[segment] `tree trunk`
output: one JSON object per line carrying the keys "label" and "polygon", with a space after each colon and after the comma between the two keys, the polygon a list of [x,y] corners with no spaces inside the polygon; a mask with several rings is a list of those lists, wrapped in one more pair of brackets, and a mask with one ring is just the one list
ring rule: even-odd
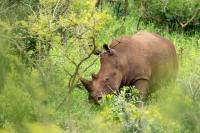
{"label": "tree trunk", "polygon": [[128,12],[128,4],[129,6],[128,0],[125,0],[124,5],[124,16],[127,16]]}
{"label": "tree trunk", "polygon": [[96,0],[95,5],[95,7],[99,7],[101,4],[102,0]]}

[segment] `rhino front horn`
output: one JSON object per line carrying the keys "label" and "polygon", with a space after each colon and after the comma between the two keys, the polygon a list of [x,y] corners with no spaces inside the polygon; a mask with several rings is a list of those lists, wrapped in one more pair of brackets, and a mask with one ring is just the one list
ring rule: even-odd
{"label": "rhino front horn", "polygon": [[87,80],[83,78],[80,78],[81,83],[82,83],[87,90],[89,90],[89,86],[91,82],[92,81]]}

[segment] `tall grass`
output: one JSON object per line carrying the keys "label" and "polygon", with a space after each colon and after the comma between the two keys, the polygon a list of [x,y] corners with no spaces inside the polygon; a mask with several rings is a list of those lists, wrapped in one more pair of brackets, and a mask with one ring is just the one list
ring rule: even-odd
{"label": "tall grass", "polygon": [[[37,133],[42,133],[46,132],[53,133],[85,133],[104,132],[108,133],[127,132],[161,133],[165,132],[180,133],[195,133],[200,132],[200,101],[200,90],[199,86],[200,76],[200,43],[199,32],[189,35],[183,32],[168,32],[162,29],[158,28],[153,23],[145,24],[141,22],[140,29],[143,30],[158,33],[174,42],[179,59],[179,73],[175,85],[165,86],[152,95],[147,104],[143,109],[137,108],[134,104],[134,100],[127,101],[122,90],[121,95],[117,97],[113,96],[108,96],[103,99],[102,106],[97,106],[89,103],[87,99],[87,91],[82,87],[75,87],[70,100],[71,106],[66,102],[59,108],[57,108],[66,95],[66,89],[68,81],[68,77],[65,72],[64,67],[72,71],[74,66],[60,57],[62,53],[55,49],[51,50],[51,55],[60,55],[58,56],[50,56],[45,59],[43,63],[39,64],[38,69],[28,67],[12,50],[7,39],[1,38],[0,43],[0,132],[11,133],[15,132],[20,133],[26,132]],[[114,18],[102,29],[100,37],[100,43],[110,42],[114,38],[124,35],[130,35],[136,32],[138,16],[126,16],[126,21]],[[83,75],[89,77],[90,73],[99,71],[99,60]],[[71,53],[75,58],[78,53]],[[90,58],[94,59],[97,57],[93,56]],[[83,66],[87,66],[88,61]],[[1,33],[3,36],[5,33]]]}

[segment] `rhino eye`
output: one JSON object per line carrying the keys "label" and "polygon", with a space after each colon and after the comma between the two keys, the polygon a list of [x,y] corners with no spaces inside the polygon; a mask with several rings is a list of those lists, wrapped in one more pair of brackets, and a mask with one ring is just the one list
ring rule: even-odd
{"label": "rhino eye", "polygon": [[109,77],[107,77],[104,79],[106,82],[110,80]]}
{"label": "rhino eye", "polygon": [[112,75],[114,76],[118,73],[115,72],[113,72]]}

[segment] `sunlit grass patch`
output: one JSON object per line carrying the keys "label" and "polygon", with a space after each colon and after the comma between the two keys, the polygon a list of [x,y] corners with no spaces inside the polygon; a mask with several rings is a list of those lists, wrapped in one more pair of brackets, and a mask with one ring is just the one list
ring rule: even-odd
{"label": "sunlit grass patch", "polygon": [[[100,106],[89,103],[87,89],[86,91],[77,79],[81,76],[91,79],[90,74],[98,72],[100,65],[98,56],[92,55],[90,59],[83,63],[77,76],[76,81],[69,99],[65,100],[68,95],[68,85],[70,78],[70,74],[74,73],[76,65],[72,64],[77,62],[91,51],[91,39],[87,39],[93,34],[96,34],[95,38],[97,47],[101,48],[104,43],[109,43],[113,40],[124,35],[132,35],[139,30],[137,28],[139,18],[138,13],[131,9],[129,15],[124,19],[118,18],[114,16],[110,4],[106,4],[99,8],[94,7],[94,0],[74,0],[68,9],[68,4],[61,0],[48,0],[36,1],[41,3],[36,10],[32,11],[31,4],[29,5],[25,2],[35,3],[31,0],[18,0],[23,11],[31,10],[31,14],[22,15],[28,17],[20,22],[13,17],[11,20],[7,14],[8,20],[0,20],[0,120],[0,133],[100,133],[128,133],[132,132],[153,133],[196,133],[200,132],[200,90],[199,86],[200,76],[200,33],[195,31],[189,33],[182,31],[177,32],[171,30],[167,27],[159,28],[154,22],[145,23],[141,21],[139,28],[141,30],[157,33],[172,41],[176,47],[179,63],[179,73],[175,85],[164,86],[153,94],[142,109],[136,106],[140,101],[138,94],[140,93],[133,87],[127,87],[123,88],[120,94],[108,95],[103,98]],[[37,54],[49,47],[46,46],[51,46],[48,54],[41,59]],[[31,58],[28,63],[22,59],[26,54]],[[17,1],[10,0],[14,3],[14,8],[18,5]],[[59,14],[66,9],[66,14]],[[22,14],[14,14],[13,10],[11,14],[17,16]],[[39,64],[34,64],[37,58]],[[20,43],[21,49],[17,49]],[[71,57],[71,61],[66,57]],[[28,47],[33,45],[37,47]],[[92,64],[87,70],[85,69]],[[2,14],[5,8],[0,13]],[[64,36],[62,32],[66,33]]]}
{"label": "sunlit grass patch", "polygon": [[54,124],[50,124],[38,123],[30,123],[32,124],[27,124],[27,125],[29,132],[30,133],[64,133],[64,130],[62,129],[58,126]]}

